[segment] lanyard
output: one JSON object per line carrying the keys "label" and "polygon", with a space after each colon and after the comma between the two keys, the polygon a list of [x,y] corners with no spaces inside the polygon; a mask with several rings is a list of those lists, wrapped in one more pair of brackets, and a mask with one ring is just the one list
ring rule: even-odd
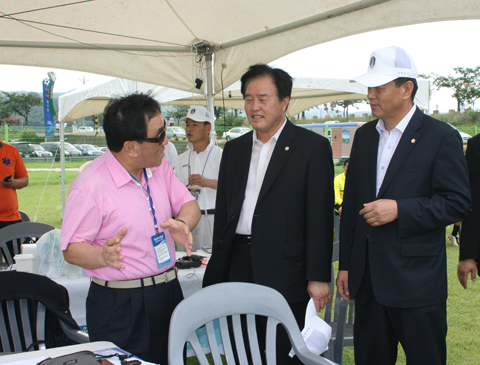
{"label": "lanyard", "polygon": [[159,236],[159,233],[157,221],[155,214],[155,209],[153,205],[153,201],[150,193],[150,189],[148,183],[148,177],[145,169],[143,169],[144,176],[146,181],[147,189],[143,188],[143,186],[140,181],[137,180],[134,176],[130,174],[131,177],[139,184],[142,189],[142,193],[144,189],[147,192],[149,200],[150,207],[149,209],[151,212],[153,216],[154,225],[156,234]]}
{"label": "lanyard", "polygon": [[[201,175],[203,176],[208,160],[211,152],[214,146],[212,143],[212,146],[211,146],[206,159]],[[188,179],[191,175],[190,158],[192,151],[190,151],[188,161]]]}

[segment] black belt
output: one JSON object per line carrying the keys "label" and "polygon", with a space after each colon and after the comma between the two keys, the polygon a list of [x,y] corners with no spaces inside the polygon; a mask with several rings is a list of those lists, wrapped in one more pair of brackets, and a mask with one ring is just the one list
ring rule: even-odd
{"label": "black belt", "polygon": [[251,237],[252,236],[248,235],[235,234],[235,238],[237,242],[245,243],[250,244],[251,244]]}
{"label": "black belt", "polygon": [[206,210],[201,210],[202,213],[206,213],[205,212],[208,214],[215,214],[215,209],[210,209]]}

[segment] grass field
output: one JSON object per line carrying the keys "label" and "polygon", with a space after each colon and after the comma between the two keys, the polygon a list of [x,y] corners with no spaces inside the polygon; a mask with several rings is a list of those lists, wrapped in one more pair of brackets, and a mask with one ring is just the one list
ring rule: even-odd
{"label": "grass field", "polygon": [[[456,267],[458,260],[458,247],[453,246],[447,239],[448,273],[449,286],[448,311],[448,322],[449,326],[447,340],[449,365],[480,364],[480,312],[479,308],[480,298],[480,285],[469,283],[469,288],[465,291],[459,283],[456,274]],[[60,172],[52,171],[29,171],[29,187],[18,191],[19,205],[21,210],[25,211],[33,221],[36,215],[36,221],[50,224],[61,229],[60,209],[61,203],[60,180]],[[59,167],[59,163],[34,162],[26,162],[27,169]],[[354,364],[353,357],[353,348],[346,348],[344,352],[344,364]],[[75,171],[66,171],[66,189],[68,193],[68,186],[79,173]],[[66,162],[66,168],[79,168],[84,161]],[[405,358],[402,351],[399,351],[399,357],[398,364],[406,364]],[[337,165],[336,170],[337,175],[342,171],[342,167]],[[197,364],[196,360],[190,359],[187,364]]]}

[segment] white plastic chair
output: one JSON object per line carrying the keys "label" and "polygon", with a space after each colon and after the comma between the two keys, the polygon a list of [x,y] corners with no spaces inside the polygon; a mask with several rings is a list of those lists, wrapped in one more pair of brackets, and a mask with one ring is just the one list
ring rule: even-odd
{"label": "white plastic chair", "polygon": [[255,319],[256,315],[267,317],[266,336],[266,358],[268,364],[276,364],[276,329],[279,324],[285,327],[296,355],[305,364],[320,364],[325,365],[334,363],[310,352],[304,342],[293,314],[288,304],[282,295],[274,289],[255,284],[231,282],[218,284],[205,288],[186,299],[179,304],[173,313],[170,324],[169,341],[169,364],[183,364],[184,347],[187,342],[191,345],[200,364],[205,365],[209,362],[204,354],[195,330],[205,325],[214,364],[222,364],[221,356],[217,343],[213,322],[218,319],[222,342],[226,360],[228,364],[235,364],[234,353],[227,323],[227,317],[231,317],[234,336],[234,343],[240,364],[247,364],[247,351],[243,340],[241,315],[246,315],[247,328],[250,347],[250,354],[254,364],[262,363],[257,337]]}
{"label": "white plastic chair", "polygon": [[[0,229],[0,250],[2,251],[8,265],[13,265],[13,258],[8,248],[6,243],[10,241],[14,241],[13,243],[14,255],[19,253],[19,245],[23,243],[26,238],[39,238],[44,234],[56,228],[47,224],[36,222],[19,222]],[[16,239],[19,242],[15,242]]]}
{"label": "white plastic chair", "polygon": [[30,218],[29,218],[28,214],[27,214],[24,212],[19,210],[19,213],[23,222],[30,222]]}
{"label": "white plastic chair", "polygon": [[[79,329],[69,310],[69,299],[67,289],[46,277],[30,273],[11,271],[0,272],[0,354],[13,352],[31,351],[45,349],[48,342],[51,347],[68,344],[61,337],[58,332],[60,328],[70,340],[79,343],[89,343],[89,337]],[[52,330],[56,335],[50,336]],[[49,322],[48,317],[52,318]]]}

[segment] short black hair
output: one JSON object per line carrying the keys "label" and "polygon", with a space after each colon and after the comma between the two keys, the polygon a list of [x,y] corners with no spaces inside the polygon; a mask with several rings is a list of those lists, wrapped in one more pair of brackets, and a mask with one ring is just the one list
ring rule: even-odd
{"label": "short black hair", "polygon": [[415,96],[417,92],[418,88],[418,84],[416,79],[412,78],[401,77],[394,80],[397,88],[398,88],[408,81],[410,81],[413,83],[414,87],[411,96],[411,100],[413,104],[414,102]]}
{"label": "short black hair", "polygon": [[343,166],[346,166],[349,162],[349,158],[348,158],[344,160]]}
{"label": "short black hair", "polygon": [[271,77],[276,87],[278,100],[281,101],[287,97],[291,98],[291,93],[292,89],[293,81],[292,77],[285,71],[281,69],[277,68],[272,68],[271,66],[264,64],[256,64],[249,67],[248,71],[241,77],[241,92],[245,100],[246,87],[251,80],[263,77]]}
{"label": "short black hair", "polygon": [[149,94],[138,93],[134,93],[123,97],[112,98],[107,105],[104,111],[104,121],[103,126],[105,133],[108,148],[113,152],[120,152],[125,142],[130,141],[139,140],[147,137],[147,122],[161,112],[160,104]]}

